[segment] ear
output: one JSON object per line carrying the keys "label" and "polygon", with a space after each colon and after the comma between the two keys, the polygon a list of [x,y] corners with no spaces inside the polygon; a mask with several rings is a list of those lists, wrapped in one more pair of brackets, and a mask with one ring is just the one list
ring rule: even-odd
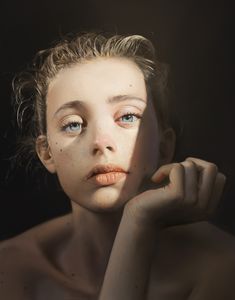
{"label": "ear", "polygon": [[50,173],[56,173],[56,170],[53,158],[51,153],[50,148],[47,141],[47,137],[45,135],[41,135],[37,137],[36,144],[36,151],[39,158],[42,163]]}
{"label": "ear", "polygon": [[175,149],[176,137],[175,131],[171,128],[166,128],[161,134],[161,138],[159,148],[160,157],[159,158],[159,167],[162,165],[171,163],[174,156]]}

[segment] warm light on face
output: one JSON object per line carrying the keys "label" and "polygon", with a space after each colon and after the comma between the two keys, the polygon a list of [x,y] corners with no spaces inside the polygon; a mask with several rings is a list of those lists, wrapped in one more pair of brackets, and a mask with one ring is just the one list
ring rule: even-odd
{"label": "warm light on face", "polygon": [[[142,72],[134,62],[124,58],[99,58],[85,63],[81,63],[62,70],[52,81],[49,86],[47,98],[47,116],[48,140],[58,177],[65,192],[73,201],[82,206],[95,211],[116,210],[137,193],[139,186],[146,175],[151,174],[158,162],[158,146],[159,142],[157,122],[152,103],[147,100],[146,88]],[[115,164],[130,172],[126,178],[115,184],[108,186],[98,186],[84,181],[84,176],[97,164]]]}

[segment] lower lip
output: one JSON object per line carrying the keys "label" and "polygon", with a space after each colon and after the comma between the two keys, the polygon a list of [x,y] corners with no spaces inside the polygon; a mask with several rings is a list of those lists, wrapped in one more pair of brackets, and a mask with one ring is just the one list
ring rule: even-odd
{"label": "lower lip", "polygon": [[108,173],[98,174],[91,177],[90,180],[97,184],[98,185],[106,186],[107,185],[111,185],[116,183],[127,176],[127,173],[123,172],[110,172]]}

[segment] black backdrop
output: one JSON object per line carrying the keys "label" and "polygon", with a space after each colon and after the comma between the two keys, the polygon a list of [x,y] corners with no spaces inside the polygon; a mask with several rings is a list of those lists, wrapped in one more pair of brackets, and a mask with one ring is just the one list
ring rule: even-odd
{"label": "black backdrop", "polygon": [[0,85],[1,89],[0,124],[1,157],[0,190],[0,239],[8,238],[52,217],[68,212],[70,208],[66,197],[55,188],[54,180],[50,179],[47,185],[42,184],[38,187],[37,176],[27,177],[26,173],[23,168],[8,172],[12,160],[8,158],[14,153],[15,130],[12,126],[12,110],[10,105],[11,81],[14,74],[24,68],[38,50],[48,47],[53,40],[68,32],[95,29],[114,31],[119,33],[142,34],[152,39],[157,47],[159,59],[166,62],[170,65],[171,77],[173,82],[174,100],[172,104],[184,126],[184,131],[181,138],[177,155],[177,160],[182,160],[189,156],[193,156],[215,162],[227,177],[225,193],[214,221],[220,226],[235,235],[235,206],[234,202],[235,188],[233,184],[235,177],[235,152],[234,131],[235,119],[233,79],[234,70],[232,45],[234,37],[232,16],[233,10],[232,1],[169,0],[133,1],[88,0],[84,1],[76,0],[58,1],[2,0],[0,6],[1,11],[0,26],[1,33],[0,48]]}

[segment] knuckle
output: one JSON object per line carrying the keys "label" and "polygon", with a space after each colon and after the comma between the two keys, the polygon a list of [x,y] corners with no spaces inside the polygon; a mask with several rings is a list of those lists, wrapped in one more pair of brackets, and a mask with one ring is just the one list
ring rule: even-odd
{"label": "knuckle", "polygon": [[183,163],[175,163],[174,166],[175,169],[182,169],[180,170],[184,169],[184,167]]}
{"label": "knuckle", "polygon": [[193,157],[188,157],[184,160],[188,161],[192,161],[193,159]]}
{"label": "knuckle", "polygon": [[197,169],[196,163],[190,160],[186,160],[188,161],[185,160],[185,161],[181,163],[181,165],[187,170],[194,171],[198,170]]}
{"label": "knuckle", "polygon": [[227,177],[222,173],[218,173],[219,179],[223,182],[225,183],[227,179]]}
{"label": "knuckle", "polygon": [[184,162],[180,162],[179,164],[184,167],[188,166],[188,162],[186,161],[182,161]]}
{"label": "knuckle", "polygon": [[214,173],[218,172],[218,168],[216,164],[212,163],[208,163],[207,170],[208,168],[209,172],[213,172]]}
{"label": "knuckle", "polygon": [[185,162],[185,165],[190,168],[194,168],[195,167],[195,163],[192,161],[189,160]]}

